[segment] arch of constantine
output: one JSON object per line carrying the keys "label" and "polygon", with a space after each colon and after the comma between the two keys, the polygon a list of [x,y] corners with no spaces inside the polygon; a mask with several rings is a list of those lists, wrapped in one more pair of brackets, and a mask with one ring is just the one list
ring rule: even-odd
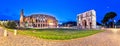
{"label": "arch of constantine", "polygon": [[77,27],[83,29],[95,29],[96,27],[96,14],[95,10],[91,10],[86,12],[85,12],[77,15]]}

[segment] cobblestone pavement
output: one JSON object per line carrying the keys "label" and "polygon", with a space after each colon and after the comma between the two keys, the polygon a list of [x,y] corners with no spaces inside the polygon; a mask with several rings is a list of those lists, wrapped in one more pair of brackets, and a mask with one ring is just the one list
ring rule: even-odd
{"label": "cobblestone pavement", "polygon": [[9,32],[7,37],[3,37],[3,31],[0,27],[0,46],[120,46],[120,31],[119,33],[120,30],[117,30],[111,29],[104,32],[100,33],[90,36],[82,38],[75,39],[69,40],[47,40],[39,39],[32,37],[21,35],[14,36],[13,33],[11,33]]}

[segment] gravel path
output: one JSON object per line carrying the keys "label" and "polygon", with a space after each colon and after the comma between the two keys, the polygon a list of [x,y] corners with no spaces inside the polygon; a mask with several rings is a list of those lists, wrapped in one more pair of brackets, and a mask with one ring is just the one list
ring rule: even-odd
{"label": "gravel path", "polygon": [[112,30],[108,30],[104,32],[100,33],[90,36],[82,38],[75,39],[69,40],[61,40],[63,41],[57,40],[47,40],[39,39],[32,37],[21,35],[14,36],[13,33],[11,33],[9,32],[7,37],[3,37],[3,31],[0,27],[0,46],[120,46],[120,31],[119,33],[120,30],[114,30],[116,31]]}

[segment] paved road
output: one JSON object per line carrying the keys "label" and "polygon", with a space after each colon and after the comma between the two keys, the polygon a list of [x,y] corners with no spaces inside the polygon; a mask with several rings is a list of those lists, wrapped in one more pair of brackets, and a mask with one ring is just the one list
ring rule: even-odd
{"label": "paved road", "polygon": [[104,32],[100,33],[90,36],[82,38],[75,39],[71,40],[57,41],[47,40],[39,39],[27,36],[20,35],[14,36],[12,32],[11,34],[9,31],[8,36],[9,37],[3,37],[2,32],[3,34],[3,31],[0,27],[0,46],[120,46],[120,31],[119,33],[120,30],[110,29],[109,29]]}

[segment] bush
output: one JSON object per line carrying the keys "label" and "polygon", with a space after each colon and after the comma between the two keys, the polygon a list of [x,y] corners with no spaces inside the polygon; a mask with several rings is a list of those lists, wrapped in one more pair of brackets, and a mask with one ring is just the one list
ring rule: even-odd
{"label": "bush", "polygon": [[16,24],[14,21],[6,21],[8,22],[4,22],[0,24],[2,26],[6,28],[15,29],[17,25]]}
{"label": "bush", "polygon": [[6,28],[12,28],[13,29],[17,27],[15,26],[17,26],[15,22],[11,21],[9,21],[6,26]]}
{"label": "bush", "polygon": [[5,22],[0,21],[0,26],[4,27],[4,24]]}
{"label": "bush", "polygon": [[2,26],[1,22],[0,21],[0,26]]}

